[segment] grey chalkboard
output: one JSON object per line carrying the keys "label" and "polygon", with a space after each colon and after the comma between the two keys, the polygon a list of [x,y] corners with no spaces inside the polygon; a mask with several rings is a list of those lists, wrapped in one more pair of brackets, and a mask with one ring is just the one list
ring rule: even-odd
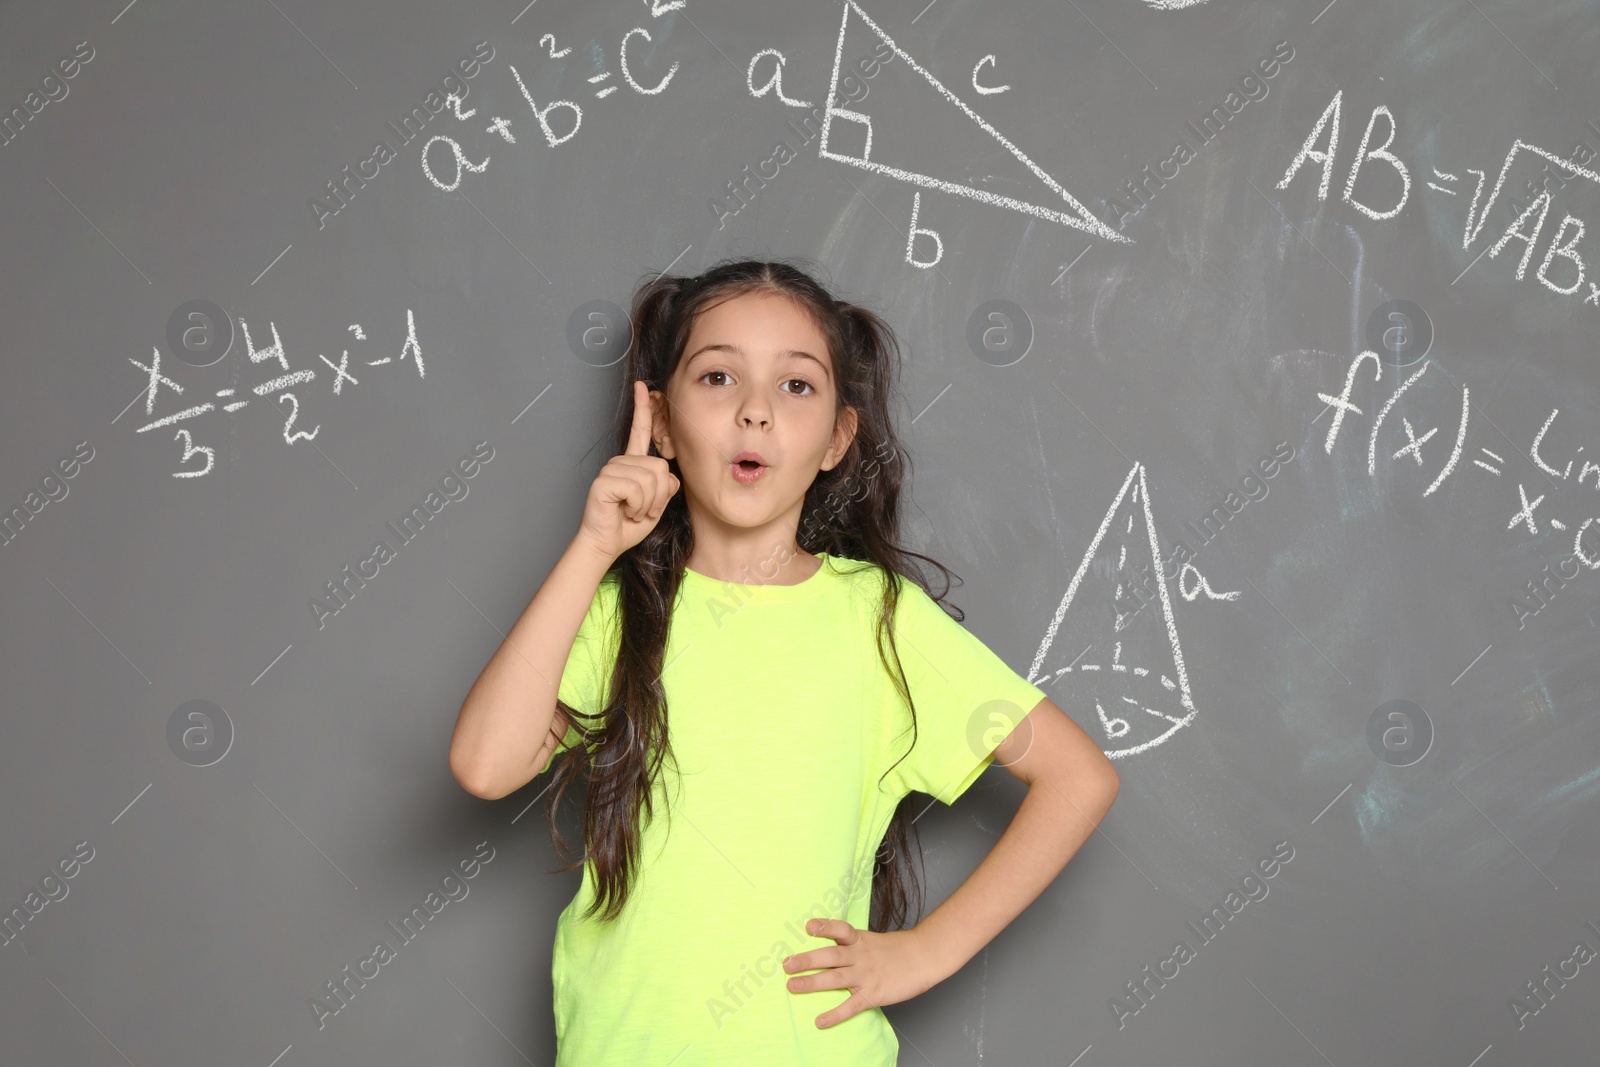
{"label": "grey chalkboard", "polygon": [[[915,455],[914,544],[954,568],[967,625],[1102,742],[1123,775],[1118,803],[1056,883],[959,975],[889,1012],[907,1064],[1547,1064],[1591,1061],[1600,948],[1600,674],[1595,665],[1600,584],[1600,121],[1594,69],[1600,26],[1592,4],[1188,0],[509,3],[60,5],[0,7],[0,175],[6,205],[0,493],[7,734],[0,763],[0,1013],[7,1064],[551,1063],[550,938],[578,876],[555,874],[538,782],[496,803],[470,797],[448,773],[447,744],[463,695],[575,530],[584,491],[608,453],[629,294],[651,272],[694,273],[727,256],[811,257],[837,290],[884,313],[908,345],[900,422]],[[958,885],[1005,830],[1023,786],[996,768],[954,807],[924,814],[930,907]]]}

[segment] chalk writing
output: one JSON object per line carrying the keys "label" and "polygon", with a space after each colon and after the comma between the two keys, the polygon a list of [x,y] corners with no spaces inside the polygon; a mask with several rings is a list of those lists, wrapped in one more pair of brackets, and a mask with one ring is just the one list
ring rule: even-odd
{"label": "chalk writing", "polygon": [[[1505,441],[1529,462],[1531,483],[1519,479],[1504,528],[1524,531],[1530,536],[1539,536],[1545,527],[1562,534],[1575,530],[1573,557],[1592,569],[1600,568],[1600,560],[1591,561],[1580,540],[1591,524],[1600,523],[1600,513],[1564,518],[1540,511],[1562,485],[1581,487],[1587,478],[1595,491],[1600,492],[1600,462],[1582,458],[1585,446],[1580,444],[1559,456],[1549,436],[1561,409],[1553,408],[1524,450],[1509,438]],[[1364,410],[1353,399],[1362,366],[1370,359],[1374,368],[1374,382],[1382,382],[1384,363],[1370,350],[1359,353],[1349,365],[1341,394],[1316,393],[1316,398],[1335,410],[1324,444],[1324,452],[1331,454],[1348,415],[1362,415]],[[1392,408],[1436,363],[1430,358],[1395,388],[1374,417],[1367,439],[1367,474],[1377,475],[1378,441]],[[1430,496],[1458,469],[1473,408],[1469,386],[1462,384],[1460,414],[1449,455],[1421,495]],[[1401,417],[1399,429],[1406,439],[1395,452],[1383,451],[1390,460],[1412,459],[1417,467],[1423,466],[1423,446],[1433,439],[1438,428],[1433,426],[1419,436],[1408,417]],[[1477,451],[1489,460],[1474,458],[1471,465],[1500,478],[1509,464],[1504,455],[1481,445]],[[1398,428],[1387,422],[1391,439]],[[1595,512],[1593,502],[1584,502],[1582,506]]]}
{"label": "chalk writing", "polygon": [[[963,196],[994,206],[1004,207],[1081,230],[1117,243],[1132,243],[1131,239],[1116,232],[1099,219],[992,125],[988,123],[890,38],[888,34],[852,0],[847,0],[843,7],[818,156],[925,187]],[[944,98],[1029,169],[1035,177],[1070,205],[1070,211],[1045,207],[872,159],[874,119],[871,115],[839,106],[838,83],[845,43],[853,15]],[[830,139],[837,137],[835,120],[860,126],[865,142],[857,156],[830,148]]]}
{"label": "chalk writing", "polygon": [[[1032,663],[1027,679],[1042,688],[1066,676],[1110,670],[1086,686],[1106,739],[1120,743],[1105,752],[1114,759],[1143,752],[1161,744],[1194,719],[1196,711],[1189,685],[1166,579],[1156,582],[1162,610],[1159,622],[1154,615],[1116,609],[1135,565],[1159,574],[1161,556],[1143,463],[1134,463],[1088,547],[1057,608]],[[1075,602],[1080,605],[1072,620],[1098,608],[1111,607],[1112,662],[1078,662],[1085,655],[1052,670],[1045,663],[1064,620]],[[1111,531],[1116,541],[1113,596],[1079,596],[1083,581]],[[1115,686],[1117,702],[1131,705],[1126,718],[1109,715],[1102,699]],[[1132,663],[1123,663],[1123,645],[1130,645]],[[1105,624],[1097,620],[1085,624],[1091,633]],[[1070,697],[1055,702],[1064,706],[1076,703]],[[1073,644],[1086,635],[1081,624]],[[1173,707],[1172,691],[1177,693],[1177,706]]]}
{"label": "chalk writing", "polygon": [[[282,433],[287,444],[314,439],[321,428],[320,423],[307,431],[300,422],[300,401],[293,389],[318,380],[315,368],[292,369],[275,322],[268,321],[274,344],[256,349],[247,322],[241,318],[239,323],[250,365],[273,360],[284,373],[249,388],[258,398],[275,395],[282,412],[282,402],[289,402]],[[207,400],[148,422],[134,431],[140,433],[175,427],[173,439],[184,444],[178,470],[171,473],[174,478],[196,478],[206,475],[215,467],[216,450],[208,445],[197,445],[190,429],[182,424],[217,409],[217,403]],[[155,347],[149,365],[129,356],[129,362],[146,373],[146,384],[142,392],[146,415],[153,415],[162,388],[184,396],[186,387],[163,372],[161,350]],[[426,370],[412,309],[407,309],[406,333],[397,353],[366,361],[368,367],[409,360],[414,363],[419,379],[425,377]],[[319,352],[318,357],[334,374],[329,391],[335,396],[342,395],[344,381],[356,386],[360,381],[348,371],[350,351],[344,348],[337,364]],[[231,385],[217,390],[213,394],[224,412],[231,413],[249,405],[251,400]],[[366,340],[366,334],[357,323],[349,328],[356,340]],[[199,457],[203,456],[204,467],[195,468]]]}
{"label": "chalk writing", "polygon": [[[489,154],[463,145],[457,138],[438,133],[422,146],[419,163],[427,180],[441,191],[451,192],[459,188],[466,173],[483,173],[492,159]],[[663,73],[643,74],[641,53],[657,42],[648,28],[637,25],[621,35],[616,59],[622,81],[636,94],[655,97],[667,89],[680,69],[680,61],[672,60]],[[541,106],[514,64],[506,64],[548,147],[557,147],[571,141],[583,126],[584,107],[572,99],[549,99]],[[584,79],[596,100],[604,100],[620,87],[609,83],[613,73],[609,69],[602,69]],[[518,144],[511,120],[494,114],[482,131],[499,137],[508,144]],[[560,48],[554,34],[546,33],[538,40],[551,60],[560,60],[573,51],[571,46]],[[453,174],[442,178],[436,171],[434,145],[442,145],[452,158]],[[684,0],[656,4],[646,1],[654,18],[685,7]],[[477,108],[461,111],[460,104],[465,95],[448,97],[457,120],[464,122],[477,114]],[[640,80],[654,77],[652,83]]]}

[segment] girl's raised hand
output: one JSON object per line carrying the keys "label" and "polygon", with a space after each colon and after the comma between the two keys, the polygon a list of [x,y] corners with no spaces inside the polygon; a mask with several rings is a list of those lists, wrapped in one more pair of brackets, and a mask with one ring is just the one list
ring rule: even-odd
{"label": "girl's raised hand", "polygon": [[648,387],[641,381],[634,382],[634,415],[626,451],[607,462],[590,486],[578,534],[608,559],[613,560],[638,543],[656,526],[670,498],[680,487],[679,479],[669,472],[666,458],[650,455],[652,412]]}

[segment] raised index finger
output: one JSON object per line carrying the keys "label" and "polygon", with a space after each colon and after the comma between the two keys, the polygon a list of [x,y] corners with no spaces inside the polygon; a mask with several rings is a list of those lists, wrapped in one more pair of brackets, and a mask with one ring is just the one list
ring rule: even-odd
{"label": "raised index finger", "polygon": [[648,455],[651,442],[652,415],[648,388],[643,381],[635,381],[634,386],[634,411],[629,440],[625,454],[630,455],[644,456]]}

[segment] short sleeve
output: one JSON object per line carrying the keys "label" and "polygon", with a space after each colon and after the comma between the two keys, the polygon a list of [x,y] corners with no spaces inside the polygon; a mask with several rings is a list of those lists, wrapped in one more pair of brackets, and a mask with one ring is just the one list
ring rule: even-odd
{"label": "short sleeve", "polygon": [[[558,700],[586,716],[597,716],[606,705],[610,681],[619,644],[616,620],[617,582],[609,574],[600,584],[574,638],[558,687]],[[557,745],[550,759],[539,772],[547,771],[555,756],[579,743],[581,736],[577,724],[569,724],[566,734]]]}
{"label": "short sleeve", "polygon": [[964,793],[993,761],[993,751],[1046,696],[947,613],[940,604],[914,583],[905,580],[901,586],[895,629],[896,645],[916,713],[916,741],[913,747],[911,719],[896,691],[890,688],[899,712],[892,718],[886,763],[893,764],[888,775],[904,792],[914,790],[928,794],[949,806]]}

